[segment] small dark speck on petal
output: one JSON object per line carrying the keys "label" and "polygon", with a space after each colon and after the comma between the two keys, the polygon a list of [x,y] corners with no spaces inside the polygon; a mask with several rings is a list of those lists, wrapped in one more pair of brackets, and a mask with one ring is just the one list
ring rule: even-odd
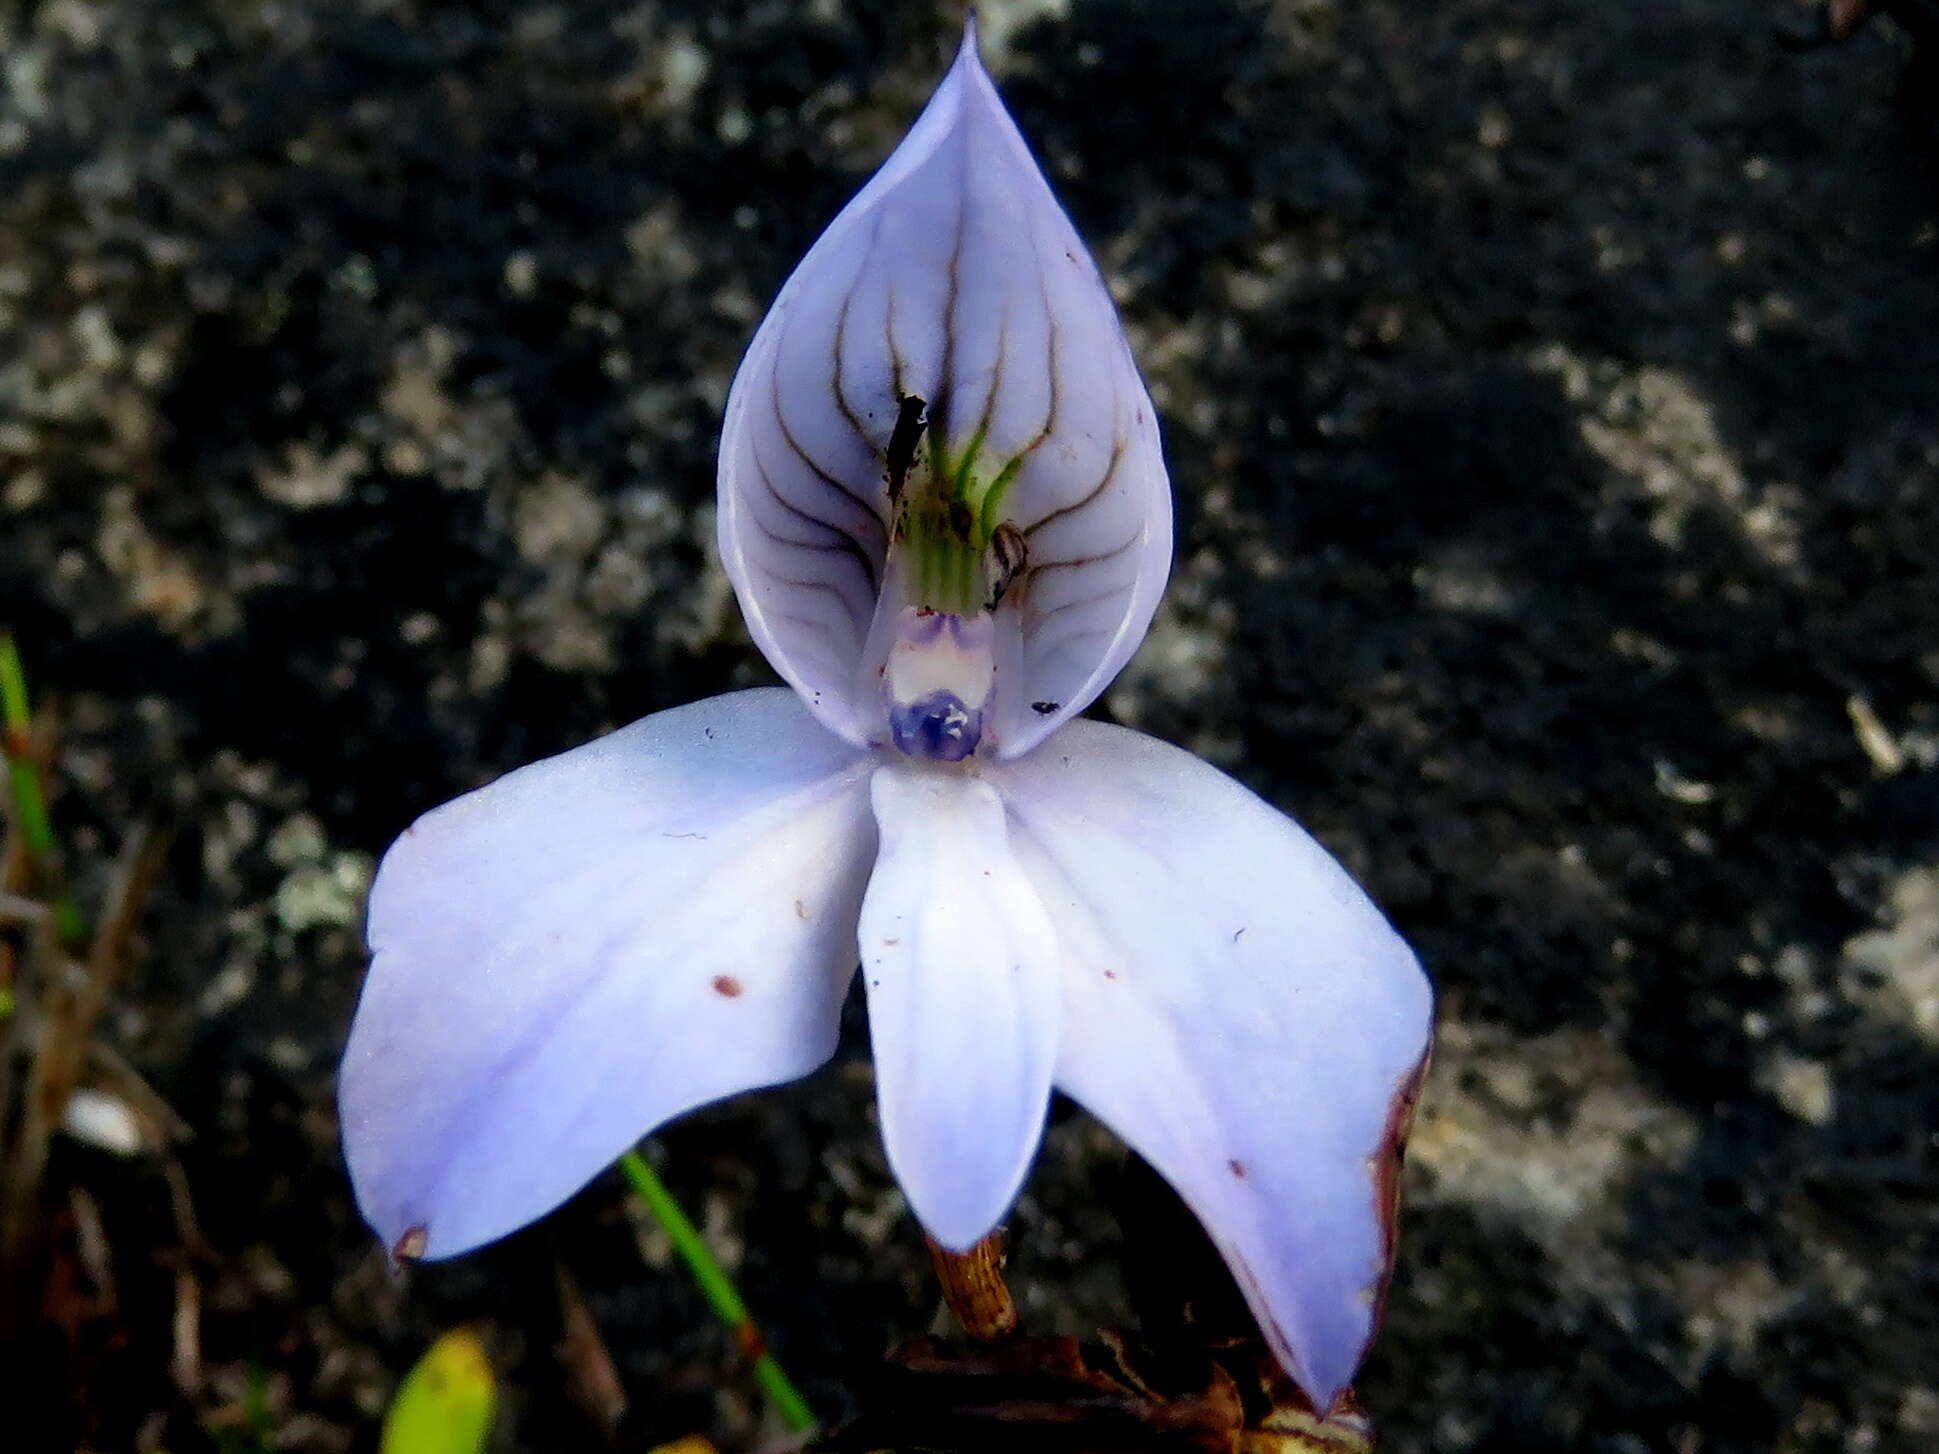
{"label": "small dark speck on petal", "polygon": [[709,740],[714,740],[717,735],[716,730],[710,726],[703,729],[704,737]]}
{"label": "small dark speck on petal", "polygon": [[1243,1179],[1247,1176],[1247,1169],[1243,1162],[1237,1159],[1233,1159],[1228,1161],[1228,1167],[1234,1178]]}
{"label": "small dark speck on petal", "polygon": [[1246,931],[1245,927],[1243,926],[1233,932],[1230,942],[1237,943]]}
{"label": "small dark speck on petal", "polygon": [[1117,971],[1110,969],[1103,970],[1104,978],[1115,981],[1118,977]]}
{"label": "small dark speck on petal", "polygon": [[391,1249],[391,1256],[394,1262],[400,1265],[415,1262],[422,1258],[428,1246],[428,1225],[420,1223],[410,1227],[396,1240]]}
{"label": "small dark speck on petal", "polygon": [[706,835],[691,832],[685,833],[662,833],[663,837],[671,839],[691,839],[704,841]]}
{"label": "small dark speck on petal", "polygon": [[1049,715],[1058,710],[1060,704],[1053,701],[1036,701],[1031,703],[1032,710],[1040,715]]}
{"label": "small dark speck on petal", "polygon": [[735,998],[742,994],[743,988],[739,980],[731,976],[725,975],[718,975],[712,981],[712,986],[715,992],[725,998]]}
{"label": "small dark speck on petal", "polygon": [[899,938],[893,937],[888,937],[883,940],[884,946],[895,946],[899,944]]}

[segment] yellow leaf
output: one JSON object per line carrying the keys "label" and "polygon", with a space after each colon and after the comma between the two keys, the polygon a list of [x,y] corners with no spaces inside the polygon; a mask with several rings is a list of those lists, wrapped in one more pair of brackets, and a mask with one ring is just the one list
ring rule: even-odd
{"label": "yellow leaf", "polygon": [[380,1454],[477,1454],[484,1446],[490,1428],[495,1398],[495,1382],[484,1348],[473,1330],[460,1327],[440,1337],[406,1376],[393,1399],[385,1418]]}

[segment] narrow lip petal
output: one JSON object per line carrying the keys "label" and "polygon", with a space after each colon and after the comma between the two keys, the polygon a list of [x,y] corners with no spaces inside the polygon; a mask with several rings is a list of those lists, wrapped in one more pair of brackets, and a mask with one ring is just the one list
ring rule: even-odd
{"label": "narrow lip petal", "polygon": [[388,1244],[415,1257],[448,1257],[497,1238],[551,1209],[657,1125],[700,1104],[807,1073],[831,1054],[854,961],[854,926],[874,844],[866,797],[867,760],[823,731],[791,693],[772,688],[714,698],[658,714],[573,751],[521,769],[418,820],[387,853],[372,889],[368,933],[374,955],[346,1047],[339,1090],[345,1154],[360,1209]]}
{"label": "narrow lip petal", "polygon": [[1291,820],[1189,753],[1128,730],[1084,721],[1070,724],[1039,752],[987,772],[1006,802],[1015,850],[1054,920],[1066,1000],[1056,1084],[1116,1131],[1174,1185],[1219,1247],[1279,1360],[1321,1411],[1345,1388],[1373,1336],[1392,1259],[1398,1157],[1432,1030],[1432,990],[1416,958],[1350,876]]}
{"label": "narrow lip petal", "polygon": [[1047,1114],[1059,1023],[1058,946],[1045,909],[1010,851],[1003,805],[995,792],[976,775],[919,763],[890,761],[876,770],[869,784],[881,848],[860,915],[859,943],[869,1007],[883,1140],[889,1160],[914,1213],[935,1240],[951,1250],[965,1251],[987,1234],[1012,1204],[1034,1160]]}

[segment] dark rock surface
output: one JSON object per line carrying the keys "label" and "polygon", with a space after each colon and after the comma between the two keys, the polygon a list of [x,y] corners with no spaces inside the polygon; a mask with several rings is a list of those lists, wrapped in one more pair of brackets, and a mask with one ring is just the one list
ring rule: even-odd
{"label": "dark rock surface", "polygon": [[[1882,23],[1845,48],[1795,56],[1771,38],[1788,4],[1338,0],[990,4],[990,66],[1118,291],[1165,423],[1181,518],[1176,579],[1158,630],[1106,704],[1118,718],[1194,747],[1296,814],[1364,879],[1436,972],[1446,1023],[1413,1154],[1401,1268],[1363,1394],[1396,1450],[1925,1450],[1939,1428],[1939,132],[1932,91]],[[0,20],[0,612],[69,713],[58,818],[86,901],[144,805],[179,803],[185,823],[107,1035],[196,1129],[182,1155],[205,1235],[199,1381],[176,1388],[168,1190],[154,1164],[65,1147],[54,1170],[98,1203],[119,1284],[121,1340],[96,1352],[89,1447],[232,1448],[256,1386],[278,1449],[368,1449],[391,1382],[438,1329],[476,1319],[508,1381],[500,1448],[588,1447],[556,1360],[558,1256],[581,1285],[630,1391],[629,1446],[701,1430],[734,1447],[754,1437],[752,1387],[659,1241],[642,1267],[616,1180],[493,1251],[393,1280],[352,1210],[336,1153],[331,1076],[360,975],[359,900],[375,855],[416,812],[512,766],[649,711],[766,678],[711,555],[711,444],[737,354],[788,268],[911,119],[953,43],[957,5],[616,3],[437,6],[398,0],[28,0]],[[730,1103],[665,1135],[665,1174],[730,1254],[775,1346],[823,1408],[891,1339],[927,1328],[934,1292],[876,1141],[860,1014],[839,1064],[803,1085]],[[1066,1108],[1013,1223],[1016,1283],[1033,1332],[1128,1323],[1112,1139]]]}

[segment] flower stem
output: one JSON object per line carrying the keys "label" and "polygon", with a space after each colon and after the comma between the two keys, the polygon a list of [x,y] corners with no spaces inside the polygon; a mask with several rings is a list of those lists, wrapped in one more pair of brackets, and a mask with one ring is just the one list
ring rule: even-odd
{"label": "flower stem", "polygon": [[963,1254],[952,1252],[931,1238],[925,1237],[947,1305],[969,1338],[986,1345],[1004,1342],[1016,1333],[1019,1323],[1018,1311],[1003,1276],[1003,1245],[1000,1233],[993,1232]]}
{"label": "flower stem", "polygon": [[[18,825],[33,874],[42,874],[54,853],[54,840],[31,743],[32,718],[24,670],[11,632],[0,628],[0,753],[7,763]],[[56,928],[62,941],[72,946],[86,939],[87,929],[77,907],[63,890],[53,904]]]}
{"label": "flower stem", "polygon": [[755,1377],[791,1432],[806,1433],[817,1427],[815,1417],[782,1368],[767,1350],[758,1328],[730,1278],[711,1254],[700,1234],[651,1167],[636,1150],[629,1150],[619,1159],[620,1170],[670,1238],[676,1252],[686,1264],[702,1292],[741,1350],[752,1357]]}

